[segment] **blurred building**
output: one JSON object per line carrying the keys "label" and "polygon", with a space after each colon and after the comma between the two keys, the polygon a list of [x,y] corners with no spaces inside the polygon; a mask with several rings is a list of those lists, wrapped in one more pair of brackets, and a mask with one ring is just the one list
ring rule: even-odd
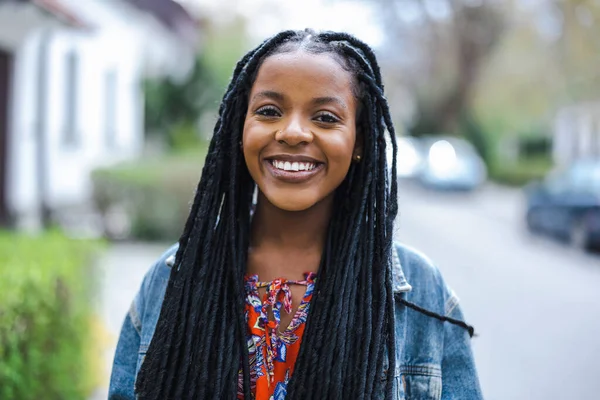
{"label": "blurred building", "polygon": [[577,159],[590,158],[600,158],[600,102],[595,103],[591,102],[572,105],[559,110],[554,120],[553,157],[557,165],[565,165]]}
{"label": "blurred building", "polygon": [[0,224],[35,229],[58,214],[84,208],[90,203],[92,192],[90,174],[93,169],[140,156],[144,140],[142,79],[146,76],[169,76],[180,80],[192,70],[199,35],[197,24],[181,6],[172,0],[0,0]]}

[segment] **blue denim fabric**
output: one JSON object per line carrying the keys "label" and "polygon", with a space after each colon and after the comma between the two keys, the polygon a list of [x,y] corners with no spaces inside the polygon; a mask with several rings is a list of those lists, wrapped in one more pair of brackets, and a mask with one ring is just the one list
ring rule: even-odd
{"label": "blue denim fabric", "polygon": [[[393,373],[395,400],[474,400],[483,399],[472,354],[469,335],[465,329],[427,316],[396,302],[395,313],[396,337],[396,369]],[[109,391],[109,400],[134,399],[134,382],[153,335],[161,307],[177,245],[166,251],[145,276],[140,290],[135,298],[125,319],[116,350]],[[393,287],[404,299],[430,311],[456,319],[463,320],[457,297],[446,285],[439,271],[425,256],[403,245],[397,244],[394,256]],[[383,390],[390,371],[384,367],[384,374],[379,381],[381,392],[377,399],[384,398]]]}

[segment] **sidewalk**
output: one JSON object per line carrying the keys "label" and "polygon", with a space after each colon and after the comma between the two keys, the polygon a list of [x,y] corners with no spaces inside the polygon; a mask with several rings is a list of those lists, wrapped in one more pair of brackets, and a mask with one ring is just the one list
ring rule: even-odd
{"label": "sidewalk", "polygon": [[171,244],[143,243],[119,243],[111,245],[105,254],[100,267],[99,297],[96,306],[100,321],[106,331],[108,337],[106,349],[104,354],[105,372],[102,388],[100,386],[89,400],[106,400],[111,368],[118,337],[123,320],[138,289],[146,272],[161,254],[168,248]]}

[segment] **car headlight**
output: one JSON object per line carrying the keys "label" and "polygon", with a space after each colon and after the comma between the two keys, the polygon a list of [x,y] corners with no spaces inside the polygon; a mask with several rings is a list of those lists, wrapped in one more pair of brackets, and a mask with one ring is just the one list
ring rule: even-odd
{"label": "car headlight", "polygon": [[451,143],[445,140],[441,140],[436,142],[430,147],[428,155],[428,163],[433,173],[440,174],[445,174],[457,165],[457,157],[456,152]]}

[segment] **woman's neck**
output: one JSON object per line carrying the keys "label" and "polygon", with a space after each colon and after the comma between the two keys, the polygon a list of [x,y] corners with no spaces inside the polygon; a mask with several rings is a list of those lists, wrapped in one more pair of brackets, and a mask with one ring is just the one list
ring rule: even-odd
{"label": "woman's neck", "polygon": [[259,193],[255,212],[252,219],[251,234],[251,247],[273,246],[282,249],[292,250],[296,248],[317,248],[322,249],[324,244],[331,214],[333,196],[327,198],[304,211],[287,211],[279,209],[267,200],[262,193]]}
{"label": "woman's neck", "polygon": [[307,210],[291,212],[279,209],[267,200],[263,194],[259,192],[257,204],[252,220],[250,242],[248,272],[253,274],[257,273],[261,279],[269,279],[282,276],[288,278],[301,277],[304,272],[317,271],[325,242],[333,205],[333,196],[325,199]]}

